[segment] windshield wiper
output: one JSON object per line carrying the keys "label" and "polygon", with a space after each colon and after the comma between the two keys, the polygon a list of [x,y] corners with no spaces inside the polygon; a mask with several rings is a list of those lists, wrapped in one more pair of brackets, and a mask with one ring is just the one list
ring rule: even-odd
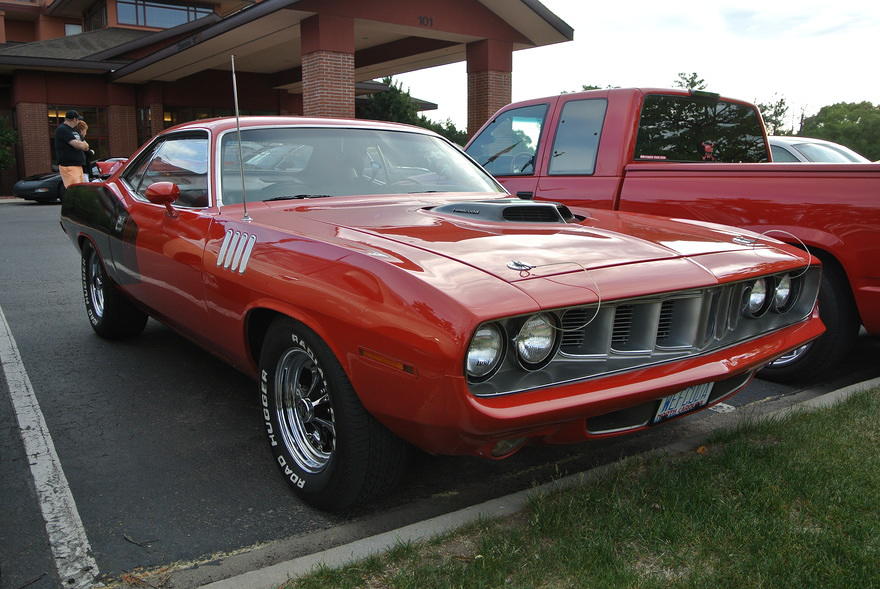
{"label": "windshield wiper", "polygon": [[522,142],[522,140],[520,140],[507,147],[503,149],[491,156],[484,162],[480,165],[484,166],[495,161],[499,157],[510,151]]}
{"label": "windshield wiper", "polygon": [[264,199],[263,202],[298,199],[321,198],[327,197],[331,197],[333,195],[321,194],[297,194],[293,195],[285,195]]}

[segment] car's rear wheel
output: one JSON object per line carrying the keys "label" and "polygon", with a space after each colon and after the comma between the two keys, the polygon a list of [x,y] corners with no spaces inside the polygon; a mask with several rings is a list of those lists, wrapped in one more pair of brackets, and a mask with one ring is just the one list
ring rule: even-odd
{"label": "car's rear wheel", "polygon": [[800,384],[821,380],[828,372],[845,360],[857,339],[860,323],[853,298],[849,290],[844,272],[832,262],[825,262],[818,300],[820,316],[826,327],[826,332],[816,340],[787,353],[759,372],[759,377],[778,382]]}
{"label": "car's rear wheel", "polygon": [[264,424],[274,459],[288,483],[301,498],[313,506],[329,510],[340,510],[368,500],[388,490],[396,484],[406,465],[407,445],[374,419],[361,404],[343,369],[327,345],[311,329],[287,317],[279,317],[271,325],[265,337],[260,356],[260,392]]}
{"label": "car's rear wheel", "polygon": [[102,260],[93,246],[87,241],[82,249],[81,271],[83,294],[86,311],[91,325],[95,332],[102,337],[109,339],[119,339],[136,335],[143,332],[148,316],[134,305],[118,288],[107,275]]}

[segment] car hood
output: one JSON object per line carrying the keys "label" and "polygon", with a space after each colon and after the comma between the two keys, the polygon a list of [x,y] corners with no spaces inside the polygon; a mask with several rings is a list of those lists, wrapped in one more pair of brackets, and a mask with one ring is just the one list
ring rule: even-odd
{"label": "car hood", "polygon": [[283,228],[287,225],[302,227],[303,218],[346,229],[346,240],[356,241],[358,233],[382,238],[390,251],[397,242],[467,264],[509,282],[582,270],[661,260],[754,249],[763,245],[782,245],[750,232],[716,225],[629,213],[573,209],[578,217],[568,222],[534,222],[484,218],[473,214],[471,203],[501,202],[515,205],[522,202],[515,199],[486,199],[486,195],[474,195],[469,199],[456,195],[402,199],[345,197],[271,205],[264,210],[261,221]]}

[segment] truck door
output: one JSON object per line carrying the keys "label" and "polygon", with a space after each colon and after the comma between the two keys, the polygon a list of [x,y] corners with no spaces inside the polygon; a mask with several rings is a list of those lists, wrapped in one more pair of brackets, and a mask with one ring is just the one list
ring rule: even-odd
{"label": "truck door", "polygon": [[568,98],[561,96],[555,112],[559,114],[551,120],[548,147],[539,170],[539,179],[534,197],[544,200],[564,202],[571,205],[611,209],[618,190],[619,178],[617,167],[597,165],[601,137],[608,107],[608,99],[604,97],[586,98]]}
{"label": "truck door", "polygon": [[466,152],[489,172],[513,195],[532,199],[537,185],[537,167],[542,158],[541,153],[545,136],[544,124],[555,98],[547,101],[529,104],[501,112],[485,125],[467,147]]}

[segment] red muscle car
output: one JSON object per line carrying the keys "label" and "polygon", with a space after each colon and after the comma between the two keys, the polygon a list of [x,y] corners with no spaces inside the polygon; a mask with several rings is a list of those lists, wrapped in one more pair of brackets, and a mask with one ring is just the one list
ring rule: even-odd
{"label": "red muscle car", "polygon": [[815,309],[821,268],[804,252],[764,236],[720,225],[514,199],[487,173],[447,140],[419,128],[377,122],[246,116],[237,132],[235,119],[203,120],[171,128],[148,143],[105,182],[71,186],[62,206],[62,226],[82,255],[82,285],[87,316],[97,334],[110,339],[136,335],[152,315],[256,379],[268,444],[283,475],[303,500],[325,509],[340,509],[390,489],[402,472],[410,443],[432,453],[507,457],[528,443],[566,443],[638,430],[712,405],[740,390],[763,365],[819,336],[824,329]]}

